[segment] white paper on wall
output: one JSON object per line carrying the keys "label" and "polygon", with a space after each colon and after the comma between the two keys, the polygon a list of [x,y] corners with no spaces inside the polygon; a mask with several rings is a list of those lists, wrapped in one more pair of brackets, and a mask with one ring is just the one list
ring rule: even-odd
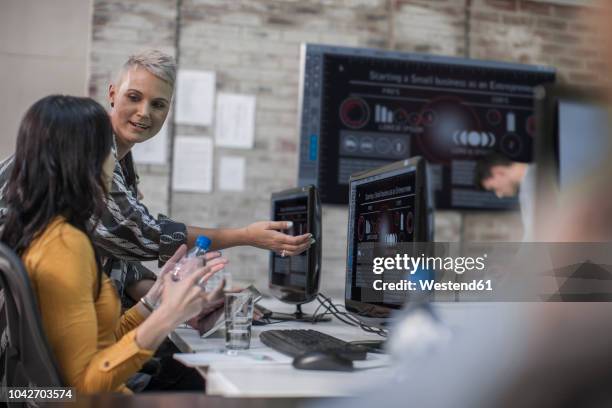
{"label": "white paper on wall", "polygon": [[215,81],[215,72],[205,71],[183,70],[179,70],[177,75],[176,98],[176,113],[175,122],[180,124],[210,126],[212,122],[214,111]]}
{"label": "white paper on wall", "polygon": [[219,93],[217,97],[217,102],[215,122],[215,143],[217,146],[237,148],[252,148],[254,143],[255,111],[256,97],[251,95]]}
{"label": "white paper on wall", "polygon": [[237,156],[225,156],[220,158],[218,173],[218,186],[221,191],[244,191],[245,187],[245,158]]}
{"label": "white paper on wall", "polygon": [[197,192],[208,192],[212,191],[213,156],[213,143],[211,137],[193,136],[180,136],[175,138],[174,147],[173,163],[172,188],[174,191]]}
{"label": "white paper on wall", "polygon": [[168,131],[167,120],[160,130],[157,135],[144,142],[135,144],[132,149],[131,148],[135,162],[143,164],[167,164],[167,149]]}

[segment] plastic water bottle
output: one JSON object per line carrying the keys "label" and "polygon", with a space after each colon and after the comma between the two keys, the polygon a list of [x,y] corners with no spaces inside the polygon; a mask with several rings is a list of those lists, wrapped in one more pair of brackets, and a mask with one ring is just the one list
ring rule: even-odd
{"label": "plastic water bottle", "polygon": [[225,276],[225,267],[224,269],[220,270],[210,277],[206,283],[205,287],[205,291],[208,292],[215,290],[221,283]]}
{"label": "plastic water bottle", "polygon": [[196,238],[195,246],[187,252],[185,256],[178,261],[172,272],[172,279],[177,281],[183,278],[197,269],[205,266],[206,262],[205,256],[211,244],[211,240],[205,236],[201,235]]}

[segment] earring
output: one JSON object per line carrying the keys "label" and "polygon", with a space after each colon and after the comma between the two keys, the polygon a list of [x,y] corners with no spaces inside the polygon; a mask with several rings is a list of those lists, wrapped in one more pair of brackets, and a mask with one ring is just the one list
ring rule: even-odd
{"label": "earring", "polygon": [[110,105],[112,107],[114,107],[114,102],[111,102]]}

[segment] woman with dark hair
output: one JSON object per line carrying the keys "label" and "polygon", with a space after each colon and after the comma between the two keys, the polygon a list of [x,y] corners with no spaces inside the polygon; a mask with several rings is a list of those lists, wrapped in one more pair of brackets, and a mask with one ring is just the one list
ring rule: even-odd
{"label": "woman with dark hair", "polygon": [[[124,385],[125,380],[138,371],[164,339],[177,325],[197,315],[205,305],[206,297],[200,285],[227,263],[218,253],[211,253],[206,267],[195,271],[187,278],[175,283],[167,273],[153,285],[146,297],[151,302],[162,301],[156,310],[140,302],[122,315],[118,295],[107,275],[102,273],[91,241],[92,223],[105,207],[105,197],[110,189],[115,161],[111,153],[112,129],[108,115],[100,105],[91,99],[66,96],[48,96],[35,103],[23,118],[18,135],[14,165],[5,191],[8,211],[1,239],[22,258],[28,272],[41,314],[44,330],[65,382],[80,392],[129,391]],[[172,259],[177,259],[185,253],[184,245]]]}

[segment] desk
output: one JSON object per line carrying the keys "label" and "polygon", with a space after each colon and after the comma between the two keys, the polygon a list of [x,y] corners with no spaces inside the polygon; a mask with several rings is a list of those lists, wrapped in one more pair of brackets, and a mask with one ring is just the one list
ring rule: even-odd
{"label": "desk", "polygon": [[[389,365],[389,359],[387,355],[369,353],[367,360],[355,362],[355,372],[343,372],[298,370],[291,365],[291,359],[266,347],[259,339],[259,334],[265,330],[282,329],[311,328],[334,336],[346,341],[362,340],[366,339],[381,340],[379,336],[365,332],[334,319],[330,322],[313,324],[300,322],[285,322],[262,326],[253,326],[251,348],[253,352],[260,351],[273,354],[277,362],[269,364],[246,364],[230,365],[212,362],[205,366],[196,367],[207,381],[207,394],[237,397],[318,397],[349,396],[373,382],[373,377],[378,381],[384,381],[392,376],[392,370]],[[196,353],[200,351],[215,351],[224,348],[224,338],[219,336],[202,340],[196,331],[191,329],[178,329],[169,336],[183,353]],[[262,305],[276,312],[291,313],[295,307],[272,299],[262,299]],[[312,313],[317,305],[313,302],[303,308],[306,313]]]}
{"label": "desk", "polygon": [[[219,408],[295,408],[302,407],[306,400],[294,398],[225,398],[214,396],[207,396],[200,393],[187,393],[183,392],[165,393],[143,393],[131,395],[126,395],[114,393],[104,393],[92,395],[79,395],[75,402],[50,402],[43,405],[49,408],[115,408],[119,407],[138,408],[194,407]],[[313,402],[310,398],[307,402]]]}

